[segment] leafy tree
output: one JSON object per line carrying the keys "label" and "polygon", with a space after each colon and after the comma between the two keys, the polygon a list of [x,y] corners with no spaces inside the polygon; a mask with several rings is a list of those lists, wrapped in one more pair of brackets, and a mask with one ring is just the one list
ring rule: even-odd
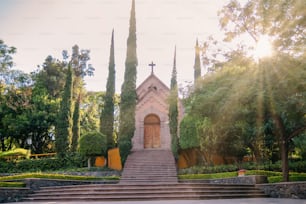
{"label": "leafy tree", "polygon": [[0,82],[5,79],[5,76],[9,68],[10,68],[13,66],[13,62],[12,53],[13,55],[16,51],[16,48],[14,47],[10,47],[4,43],[4,41],[0,39]]}
{"label": "leafy tree", "polygon": [[195,148],[199,147],[199,141],[197,131],[197,124],[198,120],[191,115],[187,114],[182,120],[180,124],[180,135],[179,140],[180,148],[183,149]]}
{"label": "leafy tree", "polygon": [[172,73],[170,89],[169,108],[169,125],[171,137],[171,148],[174,155],[176,158],[178,155],[178,94],[177,79],[176,60],[176,49],[175,47],[174,60]]}
{"label": "leafy tree", "polygon": [[78,147],[78,143],[80,136],[80,100],[81,102],[80,94],[79,96],[76,102],[75,102],[73,114],[73,118],[72,133],[71,150],[72,152],[76,152]]}
{"label": "leafy tree", "polygon": [[63,157],[69,150],[69,146],[72,136],[72,104],[73,76],[71,65],[69,64],[68,66],[68,70],[65,87],[60,107],[60,109],[57,121],[56,130],[56,141],[55,145],[57,153],[59,157]]}
{"label": "leafy tree", "polygon": [[38,70],[34,73],[33,72],[33,76],[36,86],[44,87],[48,92],[49,96],[53,99],[56,99],[60,98],[64,89],[65,81],[67,73],[67,68],[65,62],[56,59],[51,56],[48,56],[42,66],[39,66]]}
{"label": "leafy tree", "polygon": [[83,135],[89,132],[96,131],[100,130],[99,129],[99,123],[100,113],[101,113],[104,106],[104,101],[105,93],[103,92],[95,92],[89,91],[91,92],[87,92],[83,99],[83,103],[81,107],[81,135]]}
{"label": "leafy tree", "polygon": [[103,108],[100,120],[100,132],[106,135],[107,139],[107,147],[109,148],[113,148],[114,146],[114,136],[113,138],[114,132],[114,107],[115,87],[115,69],[114,48],[114,31],[113,29],[112,34],[109,64],[109,71],[106,88],[104,108]]}
{"label": "leafy tree", "polygon": [[286,53],[303,56],[305,56],[305,38],[303,33],[306,28],[305,20],[306,17],[305,12],[306,6],[304,0],[298,0],[294,1],[290,0],[282,0],[278,1],[272,0],[251,0],[244,4],[242,4],[237,0],[231,0],[228,4],[224,6],[222,10],[219,12],[221,28],[225,31],[226,36],[225,40],[231,41],[241,35],[246,34],[251,37],[254,41],[258,42],[263,35],[271,36],[271,39],[274,40],[274,45],[277,50]]}
{"label": "leafy tree", "polygon": [[120,115],[118,144],[120,149],[121,158],[124,163],[132,147],[131,140],[134,134],[135,128],[135,113],[137,96],[136,89],[136,83],[137,67],[138,63],[136,49],[136,27],[135,6],[135,2],[136,1],[132,0],[132,6],[131,10],[130,19],[129,35],[127,41],[127,52],[125,64],[124,82],[123,83],[121,89]]}
{"label": "leafy tree", "polygon": [[107,150],[106,137],[106,136],[101,133],[94,131],[92,132],[90,132],[84,135],[80,138],[80,146],[79,150],[81,154],[87,157],[88,157],[88,168],[92,167],[91,166],[91,157],[105,155]]}
{"label": "leafy tree", "polygon": [[273,122],[273,128],[272,130],[279,142],[281,153],[283,180],[285,181],[289,181],[289,171],[288,158],[289,146],[293,138],[303,135],[306,130],[306,103],[305,105],[306,97],[306,86],[305,82],[306,72],[306,65],[304,61],[298,60],[287,56],[281,55],[275,59],[264,61],[260,64],[260,73],[263,77],[263,89],[265,90],[267,102],[267,112],[269,117]]}
{"label": "leafy tree", "polygon": [[[94,69],[91,64],[87,64],[90,59],[90,50],[80,50],[78,45],[74,45],[72,48],[72,53],[70,62],[73,69],[74,76],[73,85],[73,93],[72,95],[73,101],[81,100],[84,97],[82,97],[84,90],[84,82],[83,78],[86,76],[92,76],[94,71]],[[79,119],[80,113],[73,113],[73,117],[78,117],[72,120],[76,122],[73,124],[77,127],[73,127],[72,131],[74,136],[78,137],[79,133],[80,126]],[[64,60],[69,58],[68,53],[65,49],[62,54],[63,54],[63,56]],[[77,143],[73,144],[73,148],[76,148],[78,141],[76,137],[73,142]],[[74,107],[74,111],[80,111],[80,109]],[[79,101],[78,103],[80,104],[83,102]]]}
{"label": "leafy tree", "polygon": [[200,48],[198,44],[198,39],[196,40],[195,53],[195,57],[194,72],[194,83],[196,83],[196,81],[197,81],[200,76],[201,78],[201,68],[200,53]]}

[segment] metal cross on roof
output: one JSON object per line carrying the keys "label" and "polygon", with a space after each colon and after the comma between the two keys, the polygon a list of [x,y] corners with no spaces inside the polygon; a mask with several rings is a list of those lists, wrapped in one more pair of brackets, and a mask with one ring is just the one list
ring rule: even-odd
{"label": "metal cross on roof", "polygon": [[153,62],[152,60],[151,64],[147,65],[150,66],[151,66],[151,74],[155,73],[154,72],[153,69],[155,68],[153,67],[157,65],[153,63]]}

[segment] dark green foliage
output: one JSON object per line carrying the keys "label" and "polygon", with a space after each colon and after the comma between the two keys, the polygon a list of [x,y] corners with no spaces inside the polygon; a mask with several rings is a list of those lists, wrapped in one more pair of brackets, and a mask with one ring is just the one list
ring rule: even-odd
{"label": "dark green foliage", "polygon": [[179,140],[180,148],[183,149],[195,148],[200,146],[200,145],[197,132],[197,120],[191,116],[190,115],[186,115],[183,119],[180,124],[180,135]]}
{"label": "dark green foliage", "polygon": [[[131,11],[130,20],[129,35],[127,41],[127,53],[126,57],[125,66],[124,81],[121,88],[120,116],[119,121],[119,135],[118,139],[119,147],[127,147],[132,148],[132,145],[124,145],[126,144],[131,144],[131,140],[134,134],[135,128],[135,113],[137,96],[136,89],[136,83],[137,67],[138,63],[136,49],[137,48],[136,43],[136,27],[135,6],[135,2],[136,1],[132,0],[132,7]],[[121,154],[122,158],[127,158],[127,157],[131,149],[120,149]],[[123,145],[120,145],[121,142]]]}
{"label": "dark green foliage", "polygon": [[80,100],[81,102],[80,94],[77,100],[76,99],[73,115],[73,119],[72,134],[71,151],[72,152],[76,152],[78,148],[78,144],[80,136]]}
{"label": "dark green foliage", "polygon": [[52,57],[53,56],[48,56],[45,60],[40,70],[37,71],[37,73],[34,73],[33,77],[35,81],[35,85],[36,87],[40,87],[46,89],[48,94],[50,98],[56,98],[54,99],[61,97],[65,84],[65,80],[67,77],[67,71],[65,63]]}
{"label": "dark green foliage", "polygon": [[86,159],[79,154],[68,154],[64,157],[60,158],[47,158],[35,159],[31,159],[16,161],[0,161],[0,173],[14,173],[29,172],[48,171],[59,170],[71,168],[78,168],[85,167],[86,165]]}
{"label": "dark green foliage", "polygon": [[198,40],[196,41],[195,52],[195,57],[194,72],[194,85],[201,76],[201,68],[200,53],[200,48],[198,44]]}
{"label": "dark green foliage", "polygon": [[113,138],[114,132],[113,134],[114,128],[114,107],[115,87],[115,71],[114,40],[114,32],[113,30],[112,35],[110,53],[109,66],[109,70],[106,88],[106,92],[104,100],[104,108],[103,108],[100,120],[100,132],[106,135],[107,139],[107,148],[113,148],[115,145],[114,136]]}
{"label": "dark green foliage", "polygon": [[[204,174],[213,173],[228,172],[237,171],[240,169],[245,169],[247,170],[246,174],[249,175],[259,175],[276,176],[280,176],[282,175],[281,170],[281,163],[280,161],[273,164],[265,163],[259,164],[261,163],[251,163],[253,162],[246,163],[242,163],[239,168],[238,165],[232,164],[228,165],[204,166],[196,166],[184,169],[179,169],[179,174]],[[289,165],[293,172],[305,173],[306,165],[306,161],[301,161],[299,162],[290,162]]]}
{"label": "dark green foliage", "polygon": [[84,135],[80,138],[79,145],[80,145],[79,150],[82,155],[89,157],[93,156],[97,156],[106,155],[107,147],[106,140],[106,136],[99,132],[95,131],[94,132],[90,132]]}
{"label": "dark green foliage", "polygon": [[173,153],[176,158],[178,157],[178,131],[178,95],[177,80],[176,61],[176,47],[175,49],[174,58],[174,62],[173,67],[171,81],[171,87],[169,101],[169,125],[171,137],[171,148]]}
{"label": "dark green foliage", "polygon": [[132,145],[131,140],[121,140],[119,144],[118,145],[118,146],[120,150],[120,156],[123,164],[124,164],[128,156],[129,155],[132,148]]}
{"label": "dark green foliage", "polygon": [[60,109],[57,121],[56,130],[56,141],[55,145],[57,154],[59,157],[63,157],[69,150],[69,145],[71,141],[72,137],[72,95],[73,85],[72,87],[73,81],[73,75],[71,67],[69,63],[65,87],[60,107]]}

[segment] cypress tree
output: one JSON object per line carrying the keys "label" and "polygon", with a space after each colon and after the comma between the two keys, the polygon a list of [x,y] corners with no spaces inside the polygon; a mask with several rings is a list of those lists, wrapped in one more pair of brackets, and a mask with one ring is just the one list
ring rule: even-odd
{"label": "cypress tree", "polygon": [[195,57],[194,72],[194,83],[195,85],[197,81],[201,76],[201,69],[200,54],[200,48],[198,44],[198,39],[196,40],[195,53]]}
{"label": "cypress tree", "polygon": [[71,67],[69,63],[66,81],[63,94],[62,100],[60,105],[60,109],[57,121],[56,130],[56,141],[55,145],[57,153],[59,157],[63,157],[69,150],[69,147],[70,141],[72,137],[72,103],[73,81],[73,75]]}
{"label": "cypress tree", "polygon": [[176,47],[175,49],[174,56],[174,60],[172,73],[170,89],[169,109],[169,125],[171,137],[171,148],[174,155],[176,158],[178,155],[178,94],[177,79],[176,60]]}
{"label": "cypress tree", "polygon": [[114,146],[113,130],[114,120],[114,104],[115,84],[115,69],[114,48],[114,31],[113,29],[112,34],[110,51],[109,66],[109,70],[106,88],[105,99],[104,104],[104,108],[102,111],[100,119],[100,132],[106,135],[107,141],[107,148],[113,148]]}
{"label": "cypress tree", "polygon": [[72,135],[71,148],[71,152],[76,152],[78,148],[78,144],[80,136],[80,107],[81,97],[79,93],[78,99],[75,102],[74,110],[73,114],[73,118]]}
{"label": "cypress tree", "polygon": [[136,49],[136,27],[135,6],[135,2],[136,1],[132,0],[132,6],[131,10],[130,19],[129,35],[127,41],[127,53],[126,57],[125,66],[124,81],[121,88],[120,116],[119,133],[118,141],[120,150],[121,158],[124,163],[126,159],[131,150],[132,146],[131,140],[133,136],[135,128],[135,114],[137,94],[136,93],[136,81],[137,67],[138,63]]}

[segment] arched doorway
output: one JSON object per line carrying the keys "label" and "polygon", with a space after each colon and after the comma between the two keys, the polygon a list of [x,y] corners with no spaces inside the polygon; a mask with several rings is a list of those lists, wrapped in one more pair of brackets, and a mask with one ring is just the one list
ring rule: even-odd
{"label": "arched doorway", "polygon": [[158,148],[161,146],[160,141],[160,120],[158,116],[153,114],[149,114],[151,115],[146,116],[144,122],[144,148]]}

